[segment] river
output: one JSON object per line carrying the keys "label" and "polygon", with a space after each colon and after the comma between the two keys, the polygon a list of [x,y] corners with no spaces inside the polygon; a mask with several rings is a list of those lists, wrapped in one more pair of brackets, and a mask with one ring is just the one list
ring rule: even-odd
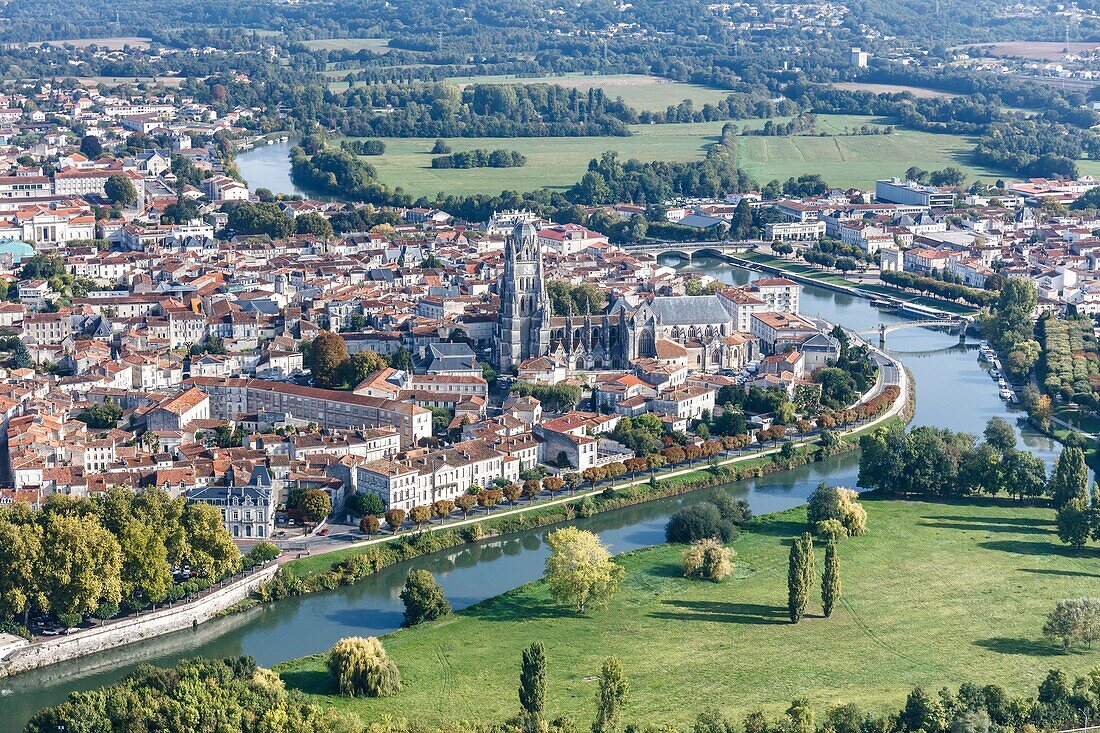
{"label": "river", "polygon": [[306,194],[293,183],[290,176],[289,153],[296,142],[293,138],[287,142],[274,141],[270,146],[262,141],[250,150],[243,151],[237,155],[235,161],[242,176],[252,191],[265,187],[275,194]]}
{"label": "river", "polygon": [[[70,691],[94,688],[118,679],[143,661],[166,665],[188,656],[223,657],[248,653],[264,666],[329,649],[337,639],[350,635],[382,635],[398,628],[403,614],[398,595],[409,567],[423,567],[435,573],[456,610],[540,577],[546,555],[543,529],[474,544],[388,568],[356,585],[270,604],[186,631],[1,680],[0,687],[14,692],[0,699],[0,732],[17,731],[38,708],[60,702]],[[960,345],[955,335],[915,328],[889,334],[888,349],[902,360],[915,377],[917,402],[914,424],[928,424],[980,434],[989,417],[1002,416],[1014,422],[1017,415],[998,397],[996,385],[977,361],[976,344]],[[858,470],[858,454],[853,452],[820,463],[758,479],[731,484],[727,490],[748,500],[757,514],[788,508],[802,502],[820,481],[854,487]],[[705,500],[712,492],[707,490],[598,515],[576,525],[596,532],[617,553],[662,543],[664,522],[681,506]],[[803,287],[801,311],[857,330],[905,319],[875,310],[866,300],[812,286]],[[742,284],[759,276],[708,257],[685,264],[674,259],[665,261],[687,270],[709,274],[726,282]],[[1059,446],[1045,437],[1027,431],[1018,437],[1021,445],[1052,462]],[[263,147],[246,155],[266,154],[274,145]],[[270,186],[274,181],[266,178],[255,185]]]}

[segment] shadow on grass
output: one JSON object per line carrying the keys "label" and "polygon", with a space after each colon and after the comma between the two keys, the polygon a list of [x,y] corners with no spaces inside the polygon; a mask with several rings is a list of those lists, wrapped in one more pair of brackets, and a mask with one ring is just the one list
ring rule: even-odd
{"label": "shadow on grass", "polygon": [[469,607],[462,612],[465,615],[485,621],[514,621],[558,618],[569,614],[569,610],[561,606],[551,605],[547,606],[545,599],[541,600],[519,593],[507,593],[498,597]]}
{"label": "shadow on grass", "polygon": [[977,640],[973,643],[977,646],[999,653],[1041,657],[1060,656],[1064,653],[1055,646],[1045,641],[1019,638],[993,637],[993,638]]}
{"label": "shadow on grass", "polygon": [[684,578],[683,566],[675,563],[662,563],[649,567],[645,573],[654,577],[682,579]]}
{"label": "shadow on grass", "polygon": [[1013,525],[1023,527],[1052,527],[1056,525],[1056,520],[1028,517],[994,517],[972,516],[930,516],[925,519],[934,520],[956,521],[972,523],[1007,525]]}
{"label": "shadow on grass", "polygon": [[786,538],[792,540],[810,529],[805,521],[797,521],[782,519],[761,518],[760,520],[751,522],[743,531],[757,535]]}
{"label": "shadow on grass", "polygon": [[1064,577],[1077,577],[1100,578],[1100,573],[1094,573],[1082,571],[1039,568],[1020,568],[1020,571],[1033,574],[1057,576]]}
{"label": "shadow on grass", "polygon": [[331,677],[327,672],[319,670],[299,670],[283,672],[280,675],[288,689],[294,689],[309,694],[321,695],[334,694],[336,690]]}
{"label": "shadow on grass", "polygon": [[1091,549],[1077,550],[1071,547],[1059,545],[1053,542],[1046,542],[1015,540],[997,540],[978,543],[978,547],[1021,555],[1042,556],[1049,556],[1054,555],[1062,557],[1079,558],[1097,558],[1097,553]]}
{"label": "shadow on grass", "polygon": [[[926,527],[972,531],[1015,534],[1049,535],[1050,531],[1039,527],[994,523],[973,522],[961,517],[955,518],[929,518],[937,521],[920,520],[919,524]],[[944,521],[956,518],[960,521]]]}
{"label": "shadow on grass", "polygon": [[686,621],[705,621],[750,624],[789,624],[786,609],[768,605],[744,603],[732,603],[716,601],[692,601],[664,600],[664,604],[680,610],[658,611],[648,614],[652,617],[664,619]]}

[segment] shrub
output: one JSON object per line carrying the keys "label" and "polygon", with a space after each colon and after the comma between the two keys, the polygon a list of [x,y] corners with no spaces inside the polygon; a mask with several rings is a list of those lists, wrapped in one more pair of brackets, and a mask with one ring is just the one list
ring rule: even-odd
{"label": "shrub", "polygon": [[400,674],[394,662],[390,660],[381,644],[377,638],[350,637],[340,640],[330,651],[327,665],[334,682],[340,693],[345,696],[355,696],[381,697],[394,694],[401,689]]}
{"label": "shrub", "polygon": [[832,540],[837,540],[849,536],[847,528],[837,519],[829,519],[820,521],[815,524],[815,533],[820,536]]}
{"label": "shrub", "polygon": [[712,538],[697,541],[682,553],[682,564],[685,577],[698,577],[716,582],[720,582],[732,573],[732,562],[736,554],[732,549],[725,547],[719,540]]}
{"label": "shrub", "polygon": [[722,517],[717,507],[706,502],[683,509],[671,517],[665,528],[666,541],[686,544],[709,538],[717,538],[726,544],[736,536],[736,529],[732,523]]}

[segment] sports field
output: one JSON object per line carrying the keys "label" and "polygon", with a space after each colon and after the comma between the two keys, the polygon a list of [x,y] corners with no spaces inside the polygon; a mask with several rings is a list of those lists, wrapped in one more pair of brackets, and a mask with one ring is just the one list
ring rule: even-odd
{"label": "sports field", "polygon": [[460,85],[475,84],[533,84],[544,83],[576,88],[585,91],[591,88],[600,88],[612,99],[621,97],[626,104],[640,111],[662,111],[687,99],[691,99],[697,109],[709,102],[716,103],[732,93],[724,90],[693,84],[678,82],[652,76],[632,74],[606,75],[587,75],[574,73],[553,76],[534,77],[484,76],[452,77],[446,81]]}
{"label": "sports field", "polygon": [[[455,152],[479,148],[516,150],[529,158],[526,167],[507,169],[431,169],[430,164],[433,138],[386,138],[386,154],[366,158],[378,170],[379,178],[390,186],[401,186],[412,195],[499,193],[503,190],[527,191],[545,186],[562,190],[581,178],[590,160],[609,150],[618,150],[621,159],[687,161],[703,157],[707,148],[717,142],[724,122],[634,126],[631,137],[519,138],[455,138],[447,140]],[[864,125],[881,127],[891,121],[868,116],[819,115],[817,129],[839,137],[767,137],[743,136],[738,139],[738,162],[760,183],[806,173],[821,173],[831,185],[871,188],[876,178],[901,174],[915,164],[929,171],[953,165],[963,169],[967,180],[996,178],[999,173],[968,164],[972,141],[961,136],[900,130],[891,135],[851,136],[842,133]],[[734,121],[741,129],[761,127],[765,121],[756,119]]]}
{"label": "sports field", "polygon": [[807,618],[798,625],[789,624],[786,612],[788,542],[805,529],[805,509],[790,510],[753,526],[731,544],[738,554],[733,577],[720,584],[682,578],[679,561],[682,546],[662,546],[623,555],[626,577],[608,609],[578,615],[551,602],[546,584],[537,582],[432,623],[389,635],[383,642],[400,670],[405,689],[390,699],[347,699],[331,695],[331,683],[319,656],[288,663],[281,671],[288,686],[314,694],[322,704],[358,711],[369,721],[388,714],[418,723],[464,720],[500,721],[517,710],[516,689],[521,650],[535,640],[545,643],[548,662],[547,715],[568,715],[584,730],[594,715],[595,675],[606,656],[619,656],[631,687],[623,723],[672,724],[683,731],[698,712],[713,707],[738,721],[757,705],[778,714],[796,697],[806,698],[819,716],[832,704],[853,702],[872,712],[897,711],[915,684],[932,691],[966,682],[1003,685],[1011,694],[1033,694],[1051,667],[1080,675],[1100,664],[1100,650],[1063,652],[1040,635],[1045,616],[1058,599],[1094,595],[1100,572],[1100,552],[1095,547],[1074,553],[1056,540],[1053,510],[1020,507],[1010,503],[961,504],[866,500],[869,535],[842,540],[840,552],[843,599],[831,618],[822,618],[818,585],[811,591]]}

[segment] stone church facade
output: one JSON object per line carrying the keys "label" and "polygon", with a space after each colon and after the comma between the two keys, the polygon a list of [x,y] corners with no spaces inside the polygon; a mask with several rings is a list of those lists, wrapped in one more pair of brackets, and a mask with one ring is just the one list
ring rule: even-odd
{"label": "stone church facade", "polygon": [[[635,302],[622,297],[598,314],[569,312],[564,316],[553,316],[545,287],[542,256],[536,229],[529,223],[517,224],[506,244],[503,276],[499,285],[500,312],[494,338],[494,348],[499,370],[509,371],[530,358],[548,356],[559,360],[572,371],[629,369],[636,360],[666,358],[671,351],[694,367],[708,372],[738,365],[751,357],[751,345],[736,331],[736,304],[719,295],[656,297]],[[669,348],[669,344],[678,345],[681,349]]]}

